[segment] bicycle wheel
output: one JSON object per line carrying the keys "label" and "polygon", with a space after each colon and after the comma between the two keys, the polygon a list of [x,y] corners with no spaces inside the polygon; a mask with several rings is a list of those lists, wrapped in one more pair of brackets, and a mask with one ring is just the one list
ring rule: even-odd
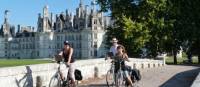
{"label": "bicycle wheel", "polygon": [[49,84],[49,87],[62,87],[61,83],[62,85],[62,82],[58,75],[56,75],[52,77]]}
{"label": "bicycle wheel", "polygon": [[125,80],[123,74],[123,73],[120,69],[116,75],[116,86],[119,87],[125,87],[126,86],[125,84]]}
{"label": "bicycle wheel", "polygon": [[114,87],[115,82],[114,78],[115,80],[114,76],[114,72],[111,71],[113,70],[109,70],[106,75],[106,82],[108,87]]}

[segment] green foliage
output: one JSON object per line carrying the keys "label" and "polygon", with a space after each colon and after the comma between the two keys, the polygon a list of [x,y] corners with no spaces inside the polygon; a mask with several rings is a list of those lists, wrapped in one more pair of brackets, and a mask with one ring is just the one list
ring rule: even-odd
{"label": "green foliage", "polygon": [[[112,37],[117,37],[123,45],[127,48],[129,54],[133,55],[138,54],[139,50],[144,47],[148,49],[151,56],[156,57],[158,52],[173,52],[173,55],[176,55],[178,50],[180,50],[180,45],[184,48],[186,52],[191,52],[198,55],[200,61],[200,6],[200,0],[98,0],[98,4],[100,5],[102,11],[111,11],[111,16],[115,21],[114,25],[107,30],[108,40]],[[175,60],[177,60],[175,56]]]}
{"label": "green foliage", "polygon": [[99,5],[101,6],[103,12],[104,11],[111,10],[111,13],[112,17],[115,21],[114,27],[111,27],[114,29],[109,28],[107,34],[109,38],[114,37],[112,36],[116,37],[120,40],[121,44],[125,45],[129,53],[129,55],[135,55],[135,54],[139,55],[140,49],[145,47],[149,47],[151,53],[156,55],[157,52],[166,38],[165,31],[165,20],[164,20],[166,8],[166,0],[145,0],[141,1],[137,6],[136,1],[137,0],[98,0]]}

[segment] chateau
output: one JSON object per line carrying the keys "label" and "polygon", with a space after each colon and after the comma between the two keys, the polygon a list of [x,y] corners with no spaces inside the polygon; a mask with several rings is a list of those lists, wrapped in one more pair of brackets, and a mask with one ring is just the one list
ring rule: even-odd
{"label": "chateau", "polygon": [[96,6],[94,0],[91,4],[92,8],[90,10],[87,5],[83,5],[81,0],[80,1],[80,3],[77,9],[76,8],[76,13],[73,15],[66,10],[66,11],[59,14],[54,15],[53,13],[49,13],[48,6],[43,7],[43,13],[38,15],[37,28],[36,28],[29,26],[24,26],[18,25],[17,28],[9,23],[7,13],[8,13],[7,9],[5,12],[5,16],[4,21],[1,27],[0,28],[0,57],[3,58],[49,58],[58,53],[63,47],[63,43],[66,39],[67,40],[69,41],[71,46],[74,48],[74,52],[73,56],[76,58],[94,58],[103,57],[108,50],[105,46],[105,28],[110,25],[110,18],[106,16],[103,15],[103,13],[96,10]]}

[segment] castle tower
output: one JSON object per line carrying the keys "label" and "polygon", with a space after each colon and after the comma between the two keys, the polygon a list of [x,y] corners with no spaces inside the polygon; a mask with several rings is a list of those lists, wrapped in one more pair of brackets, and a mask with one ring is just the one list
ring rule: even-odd
{"label": "castle tower", "polygon": [[11,28],[10,24],[8,22],[8,16],[9,10],[5,10],[4,15],[4,21],[2,29],[3,27],[3,35],[6,36],[4,35],[8,36],[11,36],[10,28]]}
{"label": "castle tower", "polygon": [[88,5],[86,5],[85,8],[85,29],[89,28],[88,27]]}
{"label": "castle tower", "polygon": [[93,0],[91,3],[92,8],[91,11],[92,14],[95,14],[96,10],[96,4],[95,0]]}
{"label": "castle tower", "polygon": [[46,5],[43,9],[43,31],[46,32],[49,30],[48,22],[49,20],[47,19],[49,19],[48,6]]}
{"label": "castle tower", "polygon": [[43,9],[43,18],[48,17],[49,13],[48,15],[48,5],[46,5]]}
{"label": "castle tower", "polygon": [[4,24],[8,23],[8,16],[9,10],[5,10],[4,15]]}
{"label": "castle tower", "polygon": [[43,9],[43,15],[42,17],[40,13],[38,16],[38,32],[50,32],[52,30],[53,26],[53,16],[52,12],[49,16],[48,8],[47,4]]}

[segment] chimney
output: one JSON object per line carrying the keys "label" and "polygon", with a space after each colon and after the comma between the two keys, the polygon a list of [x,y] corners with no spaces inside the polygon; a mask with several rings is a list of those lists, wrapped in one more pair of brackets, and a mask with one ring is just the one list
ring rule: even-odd
{"label": "chimney", "polygon": [[87,29],[88,25],[88,17],[87,13],[88,9],[88,5],[86,5],[85,8],[85,29]]}

